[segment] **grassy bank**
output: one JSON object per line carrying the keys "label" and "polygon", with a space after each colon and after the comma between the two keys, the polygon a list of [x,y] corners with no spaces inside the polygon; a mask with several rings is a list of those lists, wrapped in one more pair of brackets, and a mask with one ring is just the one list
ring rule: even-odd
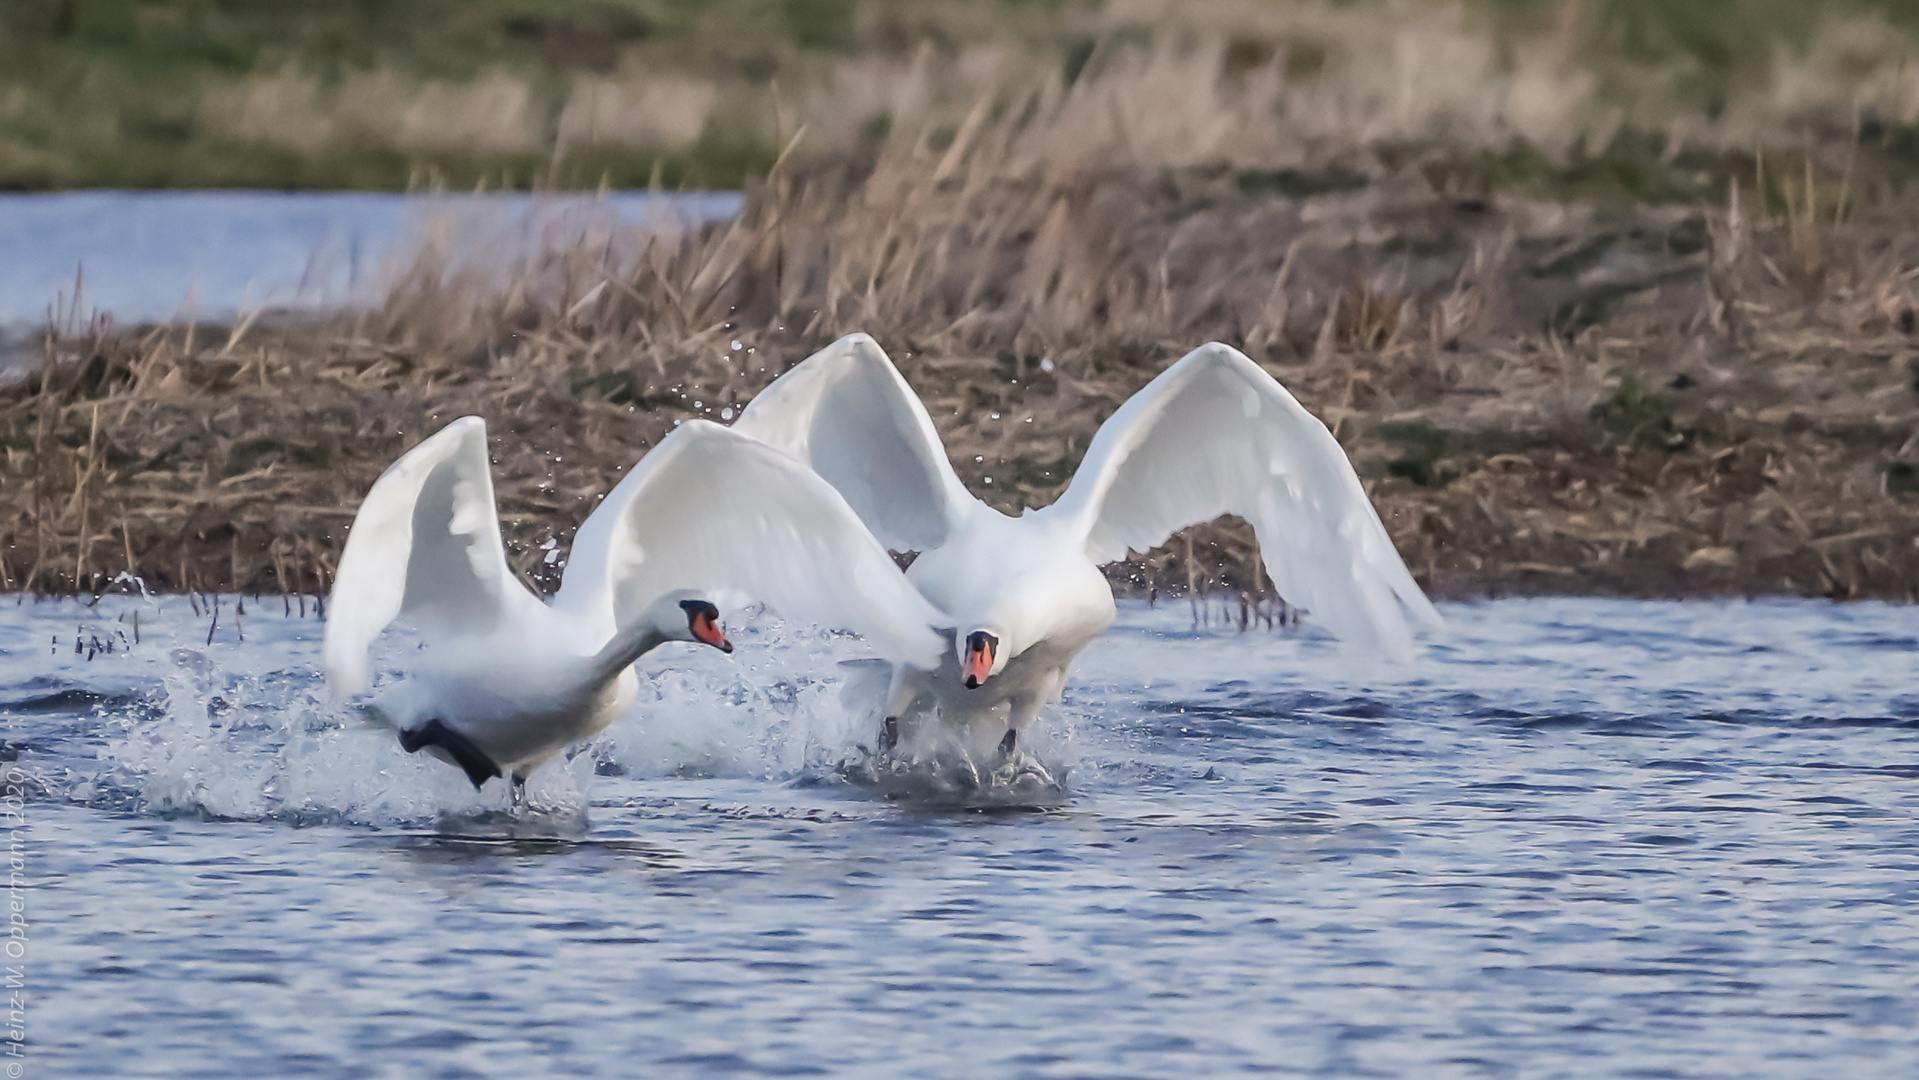
{"label": "grassy bank", "polygon": [[[489,419],[512,563],[537,586],[555,583],[547,542],[563,544],[603,491],[678,419],[729,418],[767,382],[818,345],[855,328],[876,334],[926,401],[968,486],[1005,508],[1053,499],[1105,415],[1185,349],[1212,338],[1244,347],[1328,423],[1348,448],[1409,565],[1440,596],[1543,591],[1667,595],[1791,594],[1909,599],[1919,588],[1919,229],[1881,146],[1715,160],[1690,201],[1513,193],[1461,178],[1453,151],[1342,166],[1254,167],[1189,151],[1208,126],[1153,127],[1179,58],[1145,56],[1065,88],[1056,78],[987,100],[947,137],[896,129],[866,154],[782,165],[752,190],[742,219],[675,236],[527,257],[501,287],[498,266],[451,266],[429,250],[379,311],[325,322],[156,327],[47,337],[47,366],[0,394],[0,577],[12,589],[95,591],[126,570],[164,589],[323,592],[356,502],[390,460],[438,425],[469,412]],[[1244,528],[1224,521],[1115,571],[1142,591],[1261,591]],[[1229,143],[1263,152],[1242,130]]]}
{"label": "grassy bank", "polygon": [[1268,174],[1279,187],[1339,183],[1435,155],[1456,186],[1539,196],[1693,202],[1732,158],[1843,142],[1857,124],[1868,144],[1908,163],[1919,151],[1919,65],[1912,64],[1919,6],[1846,0],[1814,5],[1788,0],[1358,0],[1107,0],[397,0],[376,4],[339,0],[0,0],[0,187],[259,187],[326,188],[681,186],[732,188],[767,171],[789,138],[804,128],[801,159],[870,153],[896,128],[950,140],[978,101],[1047,80],[1068,88],[1133,70],[1156,78],[1156,118],[1141,122],[1136,165],[1223,163]]}

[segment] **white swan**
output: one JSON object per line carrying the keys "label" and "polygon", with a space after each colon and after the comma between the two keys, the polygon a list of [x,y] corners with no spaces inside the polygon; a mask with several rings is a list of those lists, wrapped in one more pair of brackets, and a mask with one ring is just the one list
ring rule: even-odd
{"label": "white swan", "polygon": [[730,651],[711,597],[745,594],[791,616],[860,632],[892,662],[933,664],[943,645],[933,627],[950,623],[903,580],[895,565],[834,489],[801,464],[725,428],[694,420],[667,436],[614,490],[578,530],[561,588],[549,605],[532,594],[508,569],[496,515],[483,420],[458,419],[405,454],[376,481],[355,518],[331,595],[323,652],[330,685],[343,698],[368,689],[368,647],[396,617],[417,627],[423,645],[405,680],[389,685],[364,709],[370,717],[394,728],[408,753],[424,748],[462,768],[477,788],[492,776],[510,775],[516,798],[530,773],[560,749],[600,731],[629,706],[638,686],[631,663],[666,640],[695,641]]}
{"label": "white swan", "polygon": [[1114,598],[1099,566],[1157,546],[1181,528],[1233,512],[1252,523],[1276,591],[1346,639],[1399,658],[1412,653],[1412,624],[1437,626],[1440,618],[1405,568],[1337,440],[1273,378],[1238,351],[1217,342],[1196,349],[1153,380],[1100,427],[1067,491],[1051,506],[1010,518],[971,496],[955,474],[926,409],[871,337],[853,333],[804,361],[756,396],[733,428],[804,461],[834,486],[887,547],[920,552],[905,574],[924,597],[954,618],[953,648],[935,669],[894,666],[881,740],[890,747],[899,739],[898,719],[930,712],[1001,737],[1005,754],[1045,704],[1058,698],[1074,657],[1115,619]]}

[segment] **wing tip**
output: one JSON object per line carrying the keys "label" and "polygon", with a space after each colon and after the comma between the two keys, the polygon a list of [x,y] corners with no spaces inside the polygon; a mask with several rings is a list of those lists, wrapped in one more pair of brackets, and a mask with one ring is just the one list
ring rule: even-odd
{"label": "wing tip", "polygon": [[326,683],[331,694],[337,699],[345,700],[366,691],[369,681],[364,661],[343,660],[329,655],[324,662]]}
{"label": "wing tip", "polygon": [[1404,596],[1396,596],[1398,617],[1383,641],[1385,655],[1394,662],[1403,663],[1413,661],[1423,652],[1425,643],[1420,638],[1421,633],[1435,633],[1444,629],[1444,622],[1434,606],[1421,593],[1415,593],[1416,601]]}
{"label": "wing tip", "polygon": [[689,441],[710,436],[714,433],[722,433],[736,439],[747,440],[748,438],[726,426],[704,418],[690,418],[682,421],[670,431],[661,441],[662,446],[669,440]]}
{"label": "wing tip", "polygon": [[873,335],[862,331],[856,331],[840,337],[814,356],[843,358],[859,364],[878,369],[888,377],[900,381],[902,388],[906,388],[902,377],[889,355]]}
{"label": "wing tip", "polygon": [[[763,463],[771,463],[778,467],[789,463],[798,466],[788,455],[745,432],[705,419],[691,419],[684,422],[663,438],[643,460],[642,464],[650,464],[649,472],[658,469],[679,454],[703,451],[716,454],[729,453],[750,455]],[[637,467],[631,475],[641,471]]]}
{"label": "wing tip", "polygon": [[1240,350],[1224,342],[1216,340],[1210,340],[1193,349],[1188,355],[1198,354],[1236,356],[1245,356]]}
{"label": "wing tip", "polygon": [[1232,345],[1215,340],[1204,343],[1190,351],[1182,360],[1197,362],[1216,359],[1236,364],[1243,364],[1257,368],[1257,364],[1246,354]]}
{"label": "wing tip", "polygon": [[902,665],[928,671],[937,669],[946,642],[939,631],[929,626],[923,626],[916,629],[911,637],[919,639],[899,650],[901,654],[898,658],[888,658]]}
{"label": "wing tip", "polygon": [[1429,632],[1443,631],[1447,625],[1444,618],[1433,603],[1422,594],[1419,598],[1419,603],[1413,606],[1416,624],[1419,628]]}
{"label": "wing tip", "polygon": [[1297,406],[1297,402],[1289,390],[1270,373],[1245,353],[1232,345],[1218,341],[1209,341],[1191,350],[1168,368],[1155,380],[1175,378],[1174,372],[1188,372],[1194,369],[1223,370],[1237,375],[1261,390],[1276,393],[1282,402]]}
{"label": "wing tip", "polygon": [[484,418],[476,414],[471,414],[452,420],[422,442],[437,440],[457,442],[476,438],[484,448],[487,438],[487,431]]}
{"label": "wing tip", "polygon": [[815,366],[821,366],[837,359],[848,358],[870,362],[875,360],[891,362],[884,350],[872,335],[863,331],[854,331],[841,336],[808,356],[796,365],[795,369],[819,361]]}

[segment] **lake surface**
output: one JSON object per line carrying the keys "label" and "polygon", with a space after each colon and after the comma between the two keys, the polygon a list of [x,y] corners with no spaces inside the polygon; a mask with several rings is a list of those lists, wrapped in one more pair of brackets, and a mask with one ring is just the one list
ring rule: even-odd
{"label": "lake surface", "polygon": [[971,808],[883,796],[853,768],[871,724],[841,704],[839,660],[858,643],[770,623],[736,629],[734,658],[674,645],[649,657],[640,705],[582,753],[535,776],[536,815],[506,820],[499,784],[478,798],[451,767],[409,756],[327,700],[314,672],[322,624],[275,600],[222,603],[217,627],[182,601],[111,599],[0,608],[0,691],[15,784],[24,776],[25,951],[27,1075],[464,1077],[485,1075],[1074,1077],[1263,1074],[1338,1077],[1911,1077],[1919,1072],[1919,609],[1873,605],[1505,601],[1445,608],[1450,633],[1408,667],[1368,666],[1314,634],[1197,626],[1187,607],[1123,605],[1121,624],[1087,652],[1037,751],[1066,785],[1054,809]]}
{"label": "lake surface", "polygon": [[99,312],[122,323],[225,318],[253,308],[312,309],[377,300],[392,276],[407,266],[425,241],[458,235],[485,245],[490,258],[508,259],[529,249],[568,247],[610,228],[656,228],[734,216],[743,204],[740,193],[613,192],[602,195],[528,195],[523,193],[410,195],[337,192],[170,191],[83,191],[52,193],[0,193],[0,332],[19,333],[43,326],[82,327]]}

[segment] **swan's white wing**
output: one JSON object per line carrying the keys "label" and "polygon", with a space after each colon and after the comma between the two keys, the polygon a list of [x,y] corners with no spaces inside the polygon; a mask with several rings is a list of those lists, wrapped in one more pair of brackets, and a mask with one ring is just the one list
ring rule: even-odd
{"label": "swan's white wing", "polygon": [[456,420],[412,449],[386,470],[369,491],[356,516],[336,574],[325,627],[323,657],[330,684],[341,695],[357,694],[367,688],[367,648],[389,623],[403,614],[427,633],[484,632],[497,623],[509,603],[534,602],[506,565],[495,506],[483,420],[475,416]]}
{"label": "swan's white wing", "polygon": [[690,420],[664,439],[615,489],[579,532],[572,571],[581,569],[579,560],[602,561],[617,623],[627,626],[661,595],[683,588],[714,594],[741,593],[790,617],[859,633],[891,661],[933,667],[945,646],[936,628],[951,622],[914,588],[836,490],[801,463],[761,443],[709,422]]}
{"label": "swan's white wing", "polygon": [[778,378],[750,403],[732,429],[785,452],[805,464],[833,485],[881,543],[896,550],[927,550],[944,544],[958,507],[972,499],[954,473],[935,428],[923,405],[871,336],[856,332],[837,341]]}
{"label": "swan's white wing", "polygon": [[1068,490],[1048,513],[1066,514],[1085,530],[1087,556],[1100,564],[1157,546],[1180,528],[1232,512],[1252,523],[1274,586],[1288,602],[1307,609],[1339,636],[1399,658],[1411,654],[1410,621],[1437,627],[1439,617],[1404,567],[1343,450],[1331,433],[1268,374],[1237,350],[1214,342],[1191,352],[1136,394],[1100,428]]}

